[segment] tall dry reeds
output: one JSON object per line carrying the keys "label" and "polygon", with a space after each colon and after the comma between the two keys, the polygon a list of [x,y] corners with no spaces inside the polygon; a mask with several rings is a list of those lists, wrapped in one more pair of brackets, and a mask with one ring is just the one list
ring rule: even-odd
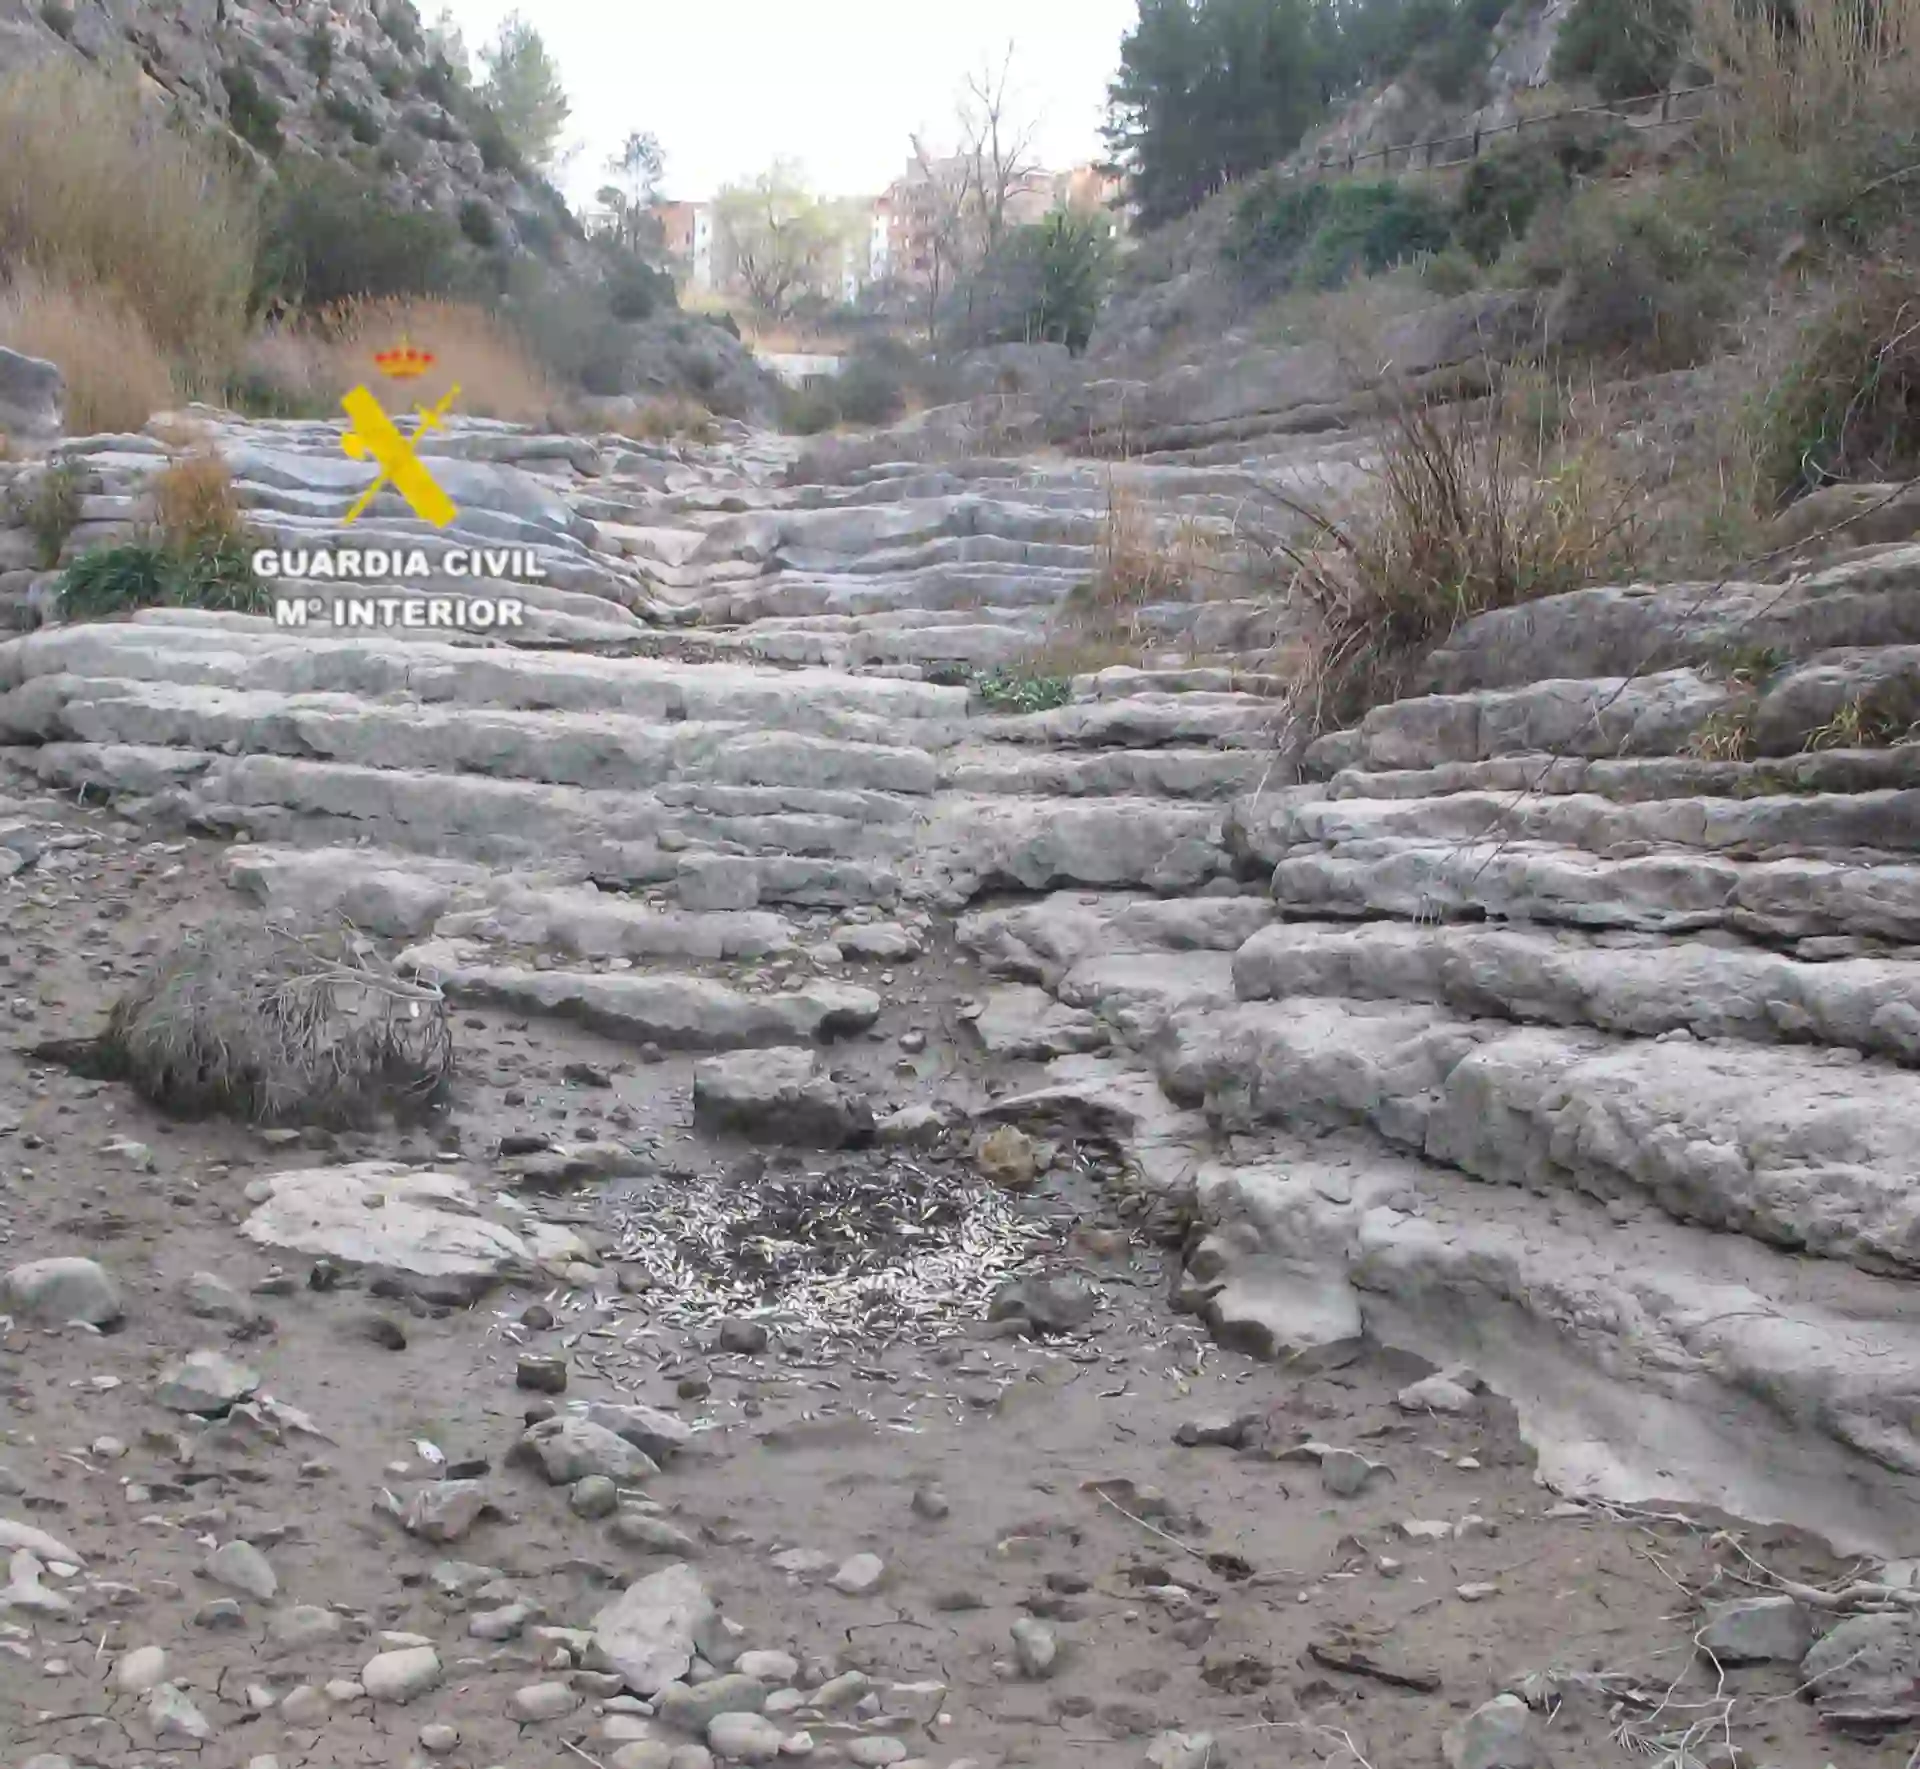
{"label": "tall dry reeds", "polygon": [[1791,153],[1826,144],[1861,120],[1876,116],[1910,116],[1920,95],[1920,0],[1694,0],[1694,54],[1717,88],[1713,115],[1729,146],[1775,146]]}
{"label": "tall dry reeds", "polygon": [[175,369],[129,301],[112,287],[88,282],[69,283],[56,276],[21,267],[0,289],[0,345],[58,364],[67,380],[66,427],[73,433],[135,431],[176,403],[179,388]]}
{"label": "tall dry reeds", "polygon": [[[256,209],[244,178],[217,142],[190,135],[158,114],[130,75],[107,75],[82,66],[40,66],[0,83],[0,265],[37,272],[45,285],[66,289],[81,312],[101,312],[112,303],[133,316],[166,358],[192,377],[217,375],[244,332],[256,247]],[[124,327],[100,347],[103,352],[124,339]]]}
{"label": "tall dry reeds", "polygon": [[342,303],[317,316],[265,332],[248,344],[242,368],[253,396],[293,408],[329,413],[352,386],[378,378],[373,357],[405,340],[437,357],[434,369],[407,389],[409,403],[435,403],[458,385],[458,411],[505,421],[545,422],[565,403],[559,391],[512,330],[501,320],[477,305],[437,298],[398,297]]}
{"label": "tall dry reeds", "polygon": [[1537,377],[1496,375],[1493,395],[1475,403],[1444,403],[1403,391],[1389,394],[1378,474],[1347,515],[1289,504],[1305,534],[1269,541],[1282,575],[1276,587],[1301,630],[1293,710],[1306,731],[1338,728],[1405,690],[1421,662],[1464,621],[1483,612],[1602,583],[1631,568],[1640,549],[1639,488],[1621,473],[1606,440],[1610,425],[1594,395],[1568,389],[1548,399]]}

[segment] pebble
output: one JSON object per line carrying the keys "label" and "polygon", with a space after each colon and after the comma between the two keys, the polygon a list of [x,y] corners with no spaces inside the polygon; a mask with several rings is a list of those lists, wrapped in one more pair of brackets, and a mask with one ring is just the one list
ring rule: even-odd
{"label": "pebble", "polygon": [[460,1742],[460,1733],[454,1726],[443,1724],[429,1724],[421,1728],[418,1737],[418,1742],[421,1749],[430,1755],[437,1756],[446,1755],[457,1749]]}
{"label": "pebble", "polygon": [[768,1329],[760,1322],[738,1318],[732,1318],[721,1322],[718,1337],[718,1349],[724,1353],[739,1355],[756,1355],[766,1350],[770,1337]]}
{"label": "pebble", "polygon": [[606,1476],[594,1475],[582,1479],[573,1486],[569,1494],[569,1508],[577,1516],[591,1520],[609,1516],[619,1508],[619,1491],[614,1481]]}
{"label": "pebble", "polygon": [[468,1632],[471,1637],[490,1642],[501,1642],[516,1638],[534,1614],[532,1606],[523,1602],[517,1602],[498,1609],[476,1613],[469,1618]]}
{"label": "pebble", "polygon": [[213,1725],[177,1684],[163,1683],[151,1691],[147,1715],[148,1723],[162,1745],[175,1739],[201,1744],[213,1735]]}
{"label": "pebble", "polygon": [[743,1676],[756,1679],[764,1684],[779,1688],[792,1684],[799,1677],[800,1667],[798,1659],[790,1653],[774,1650],[757,1650],[743,1653],[736,1662],[735,1670]]}
{"label": "pebble", "polygon": [[548,1394],[558,1394],[567,1390],[568,1370],[564,1358],[528,1354],[518,1360],[516,1371],[516,1387],[526,1391]]}
{"label": "pebble", "polygon": [[1443,1373],[1422,1380],[1402,1389],[1396,1397],[1396,1405],[1405,1411],[1462,1414],[1474,1411],[1476,1400],[1472,1388],[1455,1376]]}
{"label": "pebble", "polygon": [[764,1683],[752,1675],[737,1673],[716,1675],[695,1685],[680,1683],[669,1684],[654,1697],[655,1715],[662,1723],[688,1733],[703,1734],[714,1719],[729,1713],[761,1713],[768,1692]]}
{"label": "pebble", "polygon": [[361,1680],[367,1694],[377,1702],[404,1704],[439,1686],[444,1675],[437,1653],[432,1647],[405,1649],[376,1656],[363,1667]]}
{"label": "pebble", "polygon": [[863,1672],[851,1670],[823,1682],[812,1694],[809,1705],[824,1713],[831,1713],[853,1707],[870,1693],[872,1687],[870,1678]]}
{"label": "pebble", "polygon": [[920,1518],[930,1521],[940,1521],[949,1516],[951,1507],[943,1492],[934,1487],[922,1487],[914,1492],[911,1503],[912,1512]]}
{"label": "pebble", "polygon": [[547,1682],[519,1688],[511,1697],[508,1705],[510,1716],[521,1722],[536,1723],[557,1719],[573,1711],[580,1704],[580,1697],[569,1685],[559,1682]]}
{"label": "pebble", "polygon": [[277,1577],[265,1556],[249,1542],[236,1540],[225,1543],[209,1556],[204,1567],[205,1576],[213,1583],[254,1598],[263,1603],[272,1601],[278,1591]]}
{"label": "pebble", "polygon": [[285,1724],[295,1726],[309,1726],[318,1724],[326,1717],[327,1703],[321,1691],[312,1685],[301,1684],[292,1689],[279,1703],[279,1718]]}
{"label": "pebble", "polygon": [[896,1739],[885,1737],[867,1737],[850,1740],[842,1747],[844,1755],[848,1761],[865,1769],[882,1769],[904,1762],[909,1754],[907,1746]]}
{"label": "pebble", "polygon": [[713,1753],[724,1762],[757,1764],[776,1761],[781,1752],[783,1735],[779,1727],[755,1713],[725,1713],[714,1718],[707,1731],[707,1742]]}
{"label": "pebble", "polygon": [[123,1693],[144,1694],[166,1679],[167,1655],[159,1646],[145,1646],[129,1652],[120,1660],[115,1676],[116,1687]]}
{"label": "pebble", "polygon": [[1056,1665],[1059,1653],[1059,1644],[1053,1630],[1044,1623],[1029,1617],[1023,1617],[1012,1625],[1011,1632],[1016,1658],[1023,1674],[1030,1679],[1043,1679],[1051,1675]]}
{"label": "pebble", "polygon": [[107,1272],[93,1260],[80,1257],[60,1257],[34,1261],[13,1267],[0,1277],[0,1313],[14,1313],[45,1327],[59,1327],[74,1322],[103,1327],[122,1318],[123,1308],[119,1289]]}
{"label": "pebble", "polygon": [[258,1373],[217,1351],[201,1350],[192,1353],[166,1371],[156,1387],[155,1398],[160,1405],[174,1411],[203,1416],[221,1415],[257,1390],[261,1379]]}
{"label": "pebble", "polygon": [[871,1553],[861,1553],[851,1557],[842,1563],[829,1580],[834,1589],[851,1596],[867,1595],[878,1589],[886,1577],[886,1565],[880,1557]]}
{"label": "pebble", "polygon": [[610,1528],[610,1534],[622,1545],[660,1553],[691,1557],[700,1555],[701,1543],[686,1531],[656,1516],[628,1506],[617,1513]]}

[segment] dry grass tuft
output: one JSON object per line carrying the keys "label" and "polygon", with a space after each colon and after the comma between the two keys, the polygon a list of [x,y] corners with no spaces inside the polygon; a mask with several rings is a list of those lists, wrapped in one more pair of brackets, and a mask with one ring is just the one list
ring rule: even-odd
{"label": "dry grass tuft", "polygon": [[697,401],[684,396],[650,398],[639,402],[632,413],[611,420],[604,418],[585,420],[589,426],[639,442],[690,442],[712,445],[719,437],[718,421],[712,411]]}
{"label": "dry grass tuft", "polygon": [[1544,418],[1536,386],[1502,379],[1493,397],[1471,404],[1442,404],[1402,393],[1390,400],[1378,477],[1350,515],[1338,517],[1297,504],[1287,506],[1306,525],[1307,539],[1273,538],[1266,543],[1287,572],[1281,590],[1301,624],[1302,659],[1293,700],[1294,716],[1310,731],[1336,728],[1403,692],[1420,663],[1464,621],[1481,613],[1605,582],[1630,569],[1639,554],[1638,487],[1621,475],[1604,443],[1606,420],[1589,399],[1571,394]]}
{"label": "dry grass tuft", "polygon": [[437,402],[458,385],[457,411],[470,415],[531,424],[548,423],[565,402],[554,384],[505,322],[478,305],[434,298],[401,297],[343,303],[310,320],[264,332],[248,342],[243,361],[243,377],[255,399],[293,411],[336,412],[340,398],[353,386],[377,379],[372,357],[404,339],[437,356],[433,371],[408,387],[409,401],[423,405]]}
{"label": "dry grass tuft", "polygon": [[216,453],[205,451],[186,454],[169,465],[154,480],[154,494],[160,530],[170,544],[184,546],[235,541],[244,531],[244,522],[228,468]]}
{"label": "dry grass tuft", "polygon": [[[217,144],[190,136],[160,117],[133,77],[108,76],[80,66],[40,64],[0,85],[0,264],[33,267],[97,308],[117,304],[135,315],[154,345],[189,372],[218,371],[243,333],[256,245],[256,210],[240,173]],[[95,338],[95,349],[113,361],[120,333]]]}
{"label": "dry grass tuft", "polygon": [[105,286],[73,284],[22,268],[0,291],[0,344],[58,364],[67,380],[66,429],[74,434],[138,431],[155,415],[176,402],[179,390],[174,369],[137,313],[124,298]]}
{"label": "dry grass tuft", "polygon": [[1908,113],[1920,97],[1920,0],[1792,0],[1791,7],[1748,0],[1693,0],[1694,55],[1709,74],[1719,97],[1712,113],[1728,146],[1774,145],[1793,153],[1823,145],[1864,117]]}
{"label": "dry grass tuft", "polygon": [[162,958],[150,976],[117,1003],[95,1051],[99,1066],[127,1080],[149,1102],[179,1116],[229,1114],[257,1124],[360,1125],[386,1111],[424,1108],[442,1096],[455,1066],[449,1015],[440,992],[405,983],[359,949],[348,931],[300,938],[280,928],[215,924],[185,939]]}
{"label": "dry grass tuft", "polygon": [[1163,519],[1131,486],[1109,473],[1106,511],[1094,577],[1063,611],[1061,642],[1090,651],[1126,654],[1145,645],[1140,626],[1141,611],[1154,605],[1206,600],[1231,573],[1228,539],[1218,528],[1189,515]]}

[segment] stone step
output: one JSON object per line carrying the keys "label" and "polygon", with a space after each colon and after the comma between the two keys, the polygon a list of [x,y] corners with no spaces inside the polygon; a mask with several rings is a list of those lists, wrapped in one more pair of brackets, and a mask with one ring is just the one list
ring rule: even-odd
{"label": "stone step", "polygon": [[1307,918],[1384,917],[1415,921],[1488,918],[1559,926],[1678,933],[1723,929],[1772,943],[1848,937],[1906,945],[1920,944],[1920,864],[1852,864],[1823,859],[1747,860],[1687,851],[1665,851],[1629,859],[1606,859],[1556,845],[1509,842],[1414,843],[1384,840],[1353,844],[1336,851],[1289,855],[1274,868],[1273,893],[1287,914]]}
{"label": "stone step", "polygon": [[1870,1270],[1912,1276],[1920,1265],[1920,1072],[1863,1057],[1856,1051],[1696,1040],[1680,1032],[1653,1040],[1468,1019],[1434,1006],[1294,996],[1176,1017],[1158,1057],[1163,1081],[1178,1104],[1203,1107],[1223,1129],[1368,1127],[1389,1142],[1489,1183],[1594,1198]]}
{"label": "stone step", "polygon": [[1578,1196],[1503,1192],[1355,1136],[1334,1137],[1201,1165],[1194,1189],[1205,1232],[1181,1292],[1229,1341],[1306,1368],[1343,1359],[1362,1338],[1440,1365],[1466,1364],[1515,1410],[1544,1482],[1568,1497],[1701,1505],[1756,1522],[1792,1521],[1848,1552],[1904,1554],[1920,1529],[1920,1437],[1911,1426],[1920,1392],[1920,1330],[1909,1286],[1646,1213],[1622,1215]]}
{"label": "stone step", "polygon": [[1276,704],[1257,695],[1188,693],[1175,695],[1140,695],[1105,701],[1079,702],[1042,712],[994,717],[974,721],[978,737],[999,744],[1062,746],[1066,748],[1155,747],[1212,743],[1228,747],[1269,748],[1276,732]]}
{"label": "stone step", "polygon": [[1478,616],[1462,624],[1427,665],[1422,686],[1441,695],[1502,688],[1558,677],[1604,678],[1710,664],[1727,670],[1775,654],[1798,658],[1843,647],[1920,646],[1920,547],[1906,545],[1881,549],[1787,583],[1610,587],[1580,591]]}
{"label": "stone step", "polygon": [[420,940],[430,935],[496,947],[520,947],[581,960],[679,960],[705,962],[760,959],[792,950],[795,930],[786,918],[766,911],[687,912],[558,875],[505,874],[463,863],[363,848],[298,849],[246,844],[230,849],[221,864],[228,883],[243,895],[278,915],[313,925],[343,918],[361,931],[382,937]]}
{"label": "stone step", "polygon": [[604,974],[562,970],[537,970],[469,963],[458,942],[430,942],[402,954],[397,967],[443,988],[450,999],[563,1018],[624,1042],[676,1050],[718,1050],[779,1047],[822,1043],[863,1032],[877,1020],[882,1003],[873,991],[845,984],[809,983],[787,992],[752,993],[708,979],[683,975]]}
{"label": "stone step", "polygon": [[1258,788],[1272,761],[1263,750],[1166,747],[1151,749],[1121,748],[1082,754],[1052,754],[1034,747],[967,743],[942,753],[937,760],[941,787],[980,796],[1039,796],[1061,798],[1126,795],[1167,799],[1225,801]]}
{"label": "stone step", "polygon": [[785,788],[833,796],[836,813],[893,822],[907,813],[898,805],[867,801],[869,795],[929,795],[938,784],[934,758],[922,748],[772,730],[745,721],[660,723],[613,713],[547,713],[370,701],[346,694],[292,694],[157,682],[92,681],[73,677],[39,677],[0,699],[0,730],[34,741],[119,744],[336,762],[364,769],[475,775],[620,792],[655,790],[674,784]]}
{"label": "stone step", "polygon": [[1397,799],[1437,797],[1457,792],[1569,794],[1588,793],[1623,803],[1693,796],[1737,798],[1806,793],[1842,793],[1920,787],[1920,744],[1890,748],[1822,750],[1784,757],[1739,761],[1711,761],[1688,757],[1607,758],[1591,759],[1525,754],[1479,762],[1443,764],[1432,768],[1378,771],[1351,769],[1335,773],[1324,787],[1327,798]]}
{"label": "stone step", "polygon": [[1684,1030],[1699,1039],[1810,1043],[1849,1048],[1908,1066],[1920,1066],[1920,956],[1807,963],[1775,953],[1702,941],[1371,923],[1359,927],[1290,921],[1262,927],[1239,949],[1232,964],[1237,996],[1250,1001],[1329,997],[1435,1004],[1460,1014],[1648,1037]]}
{"label": "stone step", "polygon": [[966,717],[966,689],[829,672],[769,672],[739,665],[712,665],[405,643],[375,634],[349,639],[314,639],[283,632],[239,633],[186,620],[66,626],[0,644],[0,695],[38,677],[63,674],[99,680],[165,681],[287,693],[329,692],[477,709],[624,713],[654,721],[739,722],[826,734],[853,729],[848,720],[945,721]]}
{"label": "stone step", "polygon": [[1222,667],[1146,668],[1118,665],[1072,678],[1071,690],[1075,700],[1107,700],[1146,695],[1193,693],[1239,693],[1271,698],[1283,695],[1290,685],[1285,678],[1263,673]]}
{"label": "stone step", "polygon": [[1032,902],[973,911],[956,924],[955,939],[994,972],[1054,988],[1080,964],[1114,954],[1233,954],[1274,918],[1276,907],[1262,896],[1163,899],[1119,893],[1096,895],[1059,891]]}
{"label": "stone step", "polygon": [[982,607],[1055,607],[1083,585],[1086,573],[1049,568],[984,564],[929,567],[908,573],[867,576],[851,574],[818,575],[795,570],[720,588],[699,598],[710,619],[742,625],[762,618],[817,614],[864,614],[913,608],[962,609]]}
{"label": "stone step", "polygon": [[1681,850],[1746,857],[1855,854],[1866,857],[1920,852],[1920,789],[1741,798],[1675,797],[1620,803],[1598,795],[1465,792],[1427,799],[1326,798],[1304,788],[1269,793],[1235,806],[1234,837],[1252,861],[1272,867],[1305,851],[1377,850],[1379,843],[1425,844],[1515,842],[1567,847],[1610,859]]}

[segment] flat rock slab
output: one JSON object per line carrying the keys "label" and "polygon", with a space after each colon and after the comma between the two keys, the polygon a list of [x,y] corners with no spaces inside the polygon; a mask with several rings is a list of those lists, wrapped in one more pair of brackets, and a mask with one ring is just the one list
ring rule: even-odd
{"label": "flat rock slab", "polygon": [[491,1280],[537,1264],[536,1250],[506,1227],[481,1215],[474,1189],[457,1175],[382,1162],[290,1171],[264,1177],[247,1188],[255,1208],[241,1232],[257,1244],[425,1276]]}
{"label": "flat rock slab", "polygon": [[827,1151],[866,1145],[874,1135],[874,1117],[870,1106],[837,1083],[823,1069],[814,1050],[800,1048],[776,1048],[711,1058],[697,1065],[693,1093],[695,1126],[711,1133],[743,1135],[756,1141]]}

